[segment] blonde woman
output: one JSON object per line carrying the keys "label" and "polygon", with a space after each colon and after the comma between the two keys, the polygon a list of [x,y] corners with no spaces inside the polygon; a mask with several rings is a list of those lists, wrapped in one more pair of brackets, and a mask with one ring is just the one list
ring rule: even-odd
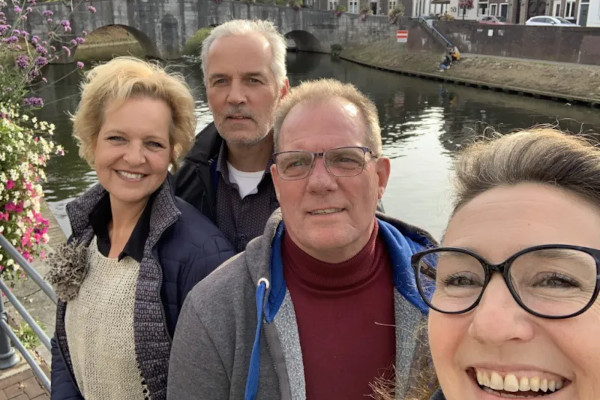
{"label": "blonde woman", "polygon": [[115,59],[90,71],[82,87],[82,97],[73,119],[73,131],[80,145],[80,154],[96,171],[99,183],[66,206],[73,232],[69,243],[54,257],[49,279],[54,285],[60,300],[57,310],[56,332],[52,352],[52,398],[97,400],[120,399],[166,399],[167,371],[171,340],[183,301],[188,291],[222,262],[234,254],[231,246],[218,229],[192,206],[175,196],[168,170],[191,146],[195,131],[194,101],[182,77],[169,74],[159,67],[133,58]]}

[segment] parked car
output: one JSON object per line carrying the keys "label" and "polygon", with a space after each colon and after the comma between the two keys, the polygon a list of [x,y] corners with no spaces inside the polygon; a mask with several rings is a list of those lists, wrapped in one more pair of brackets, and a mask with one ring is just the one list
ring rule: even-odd
{"label": "parked car", "polygon": [[528,19],[525,24],[527,25],[540,26],[563,26],[572,27],[579,26],[564,18],[555,16],[536,16]]}
{"label": "parked car", "polygon": [[510,23],[507,23],[505,18],[501,16],[494,16],[490,15],[488,16],[483,16],[479,19],[479,23],[483,24],[500,25],[506,25]]}

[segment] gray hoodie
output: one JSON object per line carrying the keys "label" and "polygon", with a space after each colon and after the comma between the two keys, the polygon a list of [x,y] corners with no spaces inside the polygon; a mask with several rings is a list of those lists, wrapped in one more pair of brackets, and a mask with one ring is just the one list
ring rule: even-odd
{"label": "gray hoodie", "polygon": [[[302,356],[293,304],[285,285],[281,263],[280,242],[284,229],[280,211],[276,210],[268,221],[263,235],[250,242],[245,251],[230,259],[194,288],[189,294],[183,306],[175,333],[169,366],[168,399],[175,400],[200,399],[220,399],[302,400],[306,398]],[[396,323],[396,398],[403,399],[414,372],[422,366],[413,364],[427,348],[426,338],[417,334],[426,317],[427,308],[416,291],[413,272],[410,268],[410,255],[433,245],[433,239],[425,232],[382,214],[378,214],[380,233],[384,239],[394,271]],[[262,318],[257,321],[259,312]]]}

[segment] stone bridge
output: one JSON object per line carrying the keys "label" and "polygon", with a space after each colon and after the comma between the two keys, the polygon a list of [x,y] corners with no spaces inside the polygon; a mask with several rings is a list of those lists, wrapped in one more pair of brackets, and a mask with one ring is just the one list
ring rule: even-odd
{"label": "stone bridge", "polygon": [[118,25],[126,29],[138,40],[148,56],[163,58],[178,58],[187,40],[203,27],[215,26],[232,19],[263,19],[272,21],[285,36],[300,51],[330,52],[330,44],[367,43],[374,40],[394,37],[398,25],[389,23],[387,16],[369,16],[363,20],[356,14],[342,13],[339,17],[332,12],[321,11],[305,8],[295,9],[290,7],[252,3],[239,1],[189,0],[95,0],[93,4],[97,11],[92,15],[87,9],[88,3],[80,3],[72,12],[61,2],[43,3],[36,6],[40,13],[32,13],[27,22],[30,32],[44,37],[44,23],[41,13],[44,9],[52,9],[56,16],[70,14],[70,22],[74,34],[78,34],[84,30],[90,33],[101,27]]}

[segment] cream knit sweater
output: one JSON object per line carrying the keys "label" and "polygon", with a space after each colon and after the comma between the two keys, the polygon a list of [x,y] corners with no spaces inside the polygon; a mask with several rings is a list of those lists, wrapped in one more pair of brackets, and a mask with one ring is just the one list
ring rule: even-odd
{"label": "cream knit sweater", "polygon": [[139,271],[139,263],[130,257],[126,257],[120,261],[115,258],[106,258],[98,250],[95,237],[88,248],[89,269],[76,298],[67,303],[65,322],[68,344],[75,376],[79,389],[86,400],[138,400],[146,398],[135,354],[133,319],[136,283]]}

